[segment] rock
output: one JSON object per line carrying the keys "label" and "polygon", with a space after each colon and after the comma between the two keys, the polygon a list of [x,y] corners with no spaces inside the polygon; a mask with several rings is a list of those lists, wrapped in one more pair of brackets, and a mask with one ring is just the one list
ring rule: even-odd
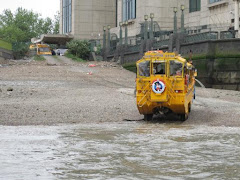
{"label": "rock", "polygon": [[117,61],[117,64],[121,64],[121,58],[120,57]]}
{"label": "rock", "polygon": [[6,90],[9,91],[13,91],[13,89],[14,88],[10,87]]}
{"label": "rock", "polygon": [[53,63],[48,63],[45,65],[50,66],[57,66],[57,64]]}
{"label": "rock", "polygon": [[0,90],[0,94],[2,92],[1,88]]}

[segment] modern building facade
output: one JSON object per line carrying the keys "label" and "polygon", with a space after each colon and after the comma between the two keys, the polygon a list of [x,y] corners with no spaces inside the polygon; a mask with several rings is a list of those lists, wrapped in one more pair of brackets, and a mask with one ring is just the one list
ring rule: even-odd
{"label": "modern building facade", "polygon": [[147,21],[150,21],[150,13],[154,14],[154,19],[156,27],[156,30],[169,31],[174,29],[174,16],[176,13],[177,19],[177,30],[181,27],[182,14],[184,14],[184,26],[188,33],[191,34],[198,33],[210,30],[215,31],[222,31],[227,30],[231,26],[235,26],[235,30],[239,29],[239,0],[60,0],[61,4],[61,9],[60,34],[72,34],[75,38],[82,39],[102,39],[103,31],[103,26],[111,26],[111,33],[115,33],[119,37],[120,25],[118,24],[128,22],[128,36],[134,36],[141,33],[145,19],[144,16],[148,15]]}
{"label": "modern building facade", "polygon": [[[239,2],[238,0],[189,0],[189,11],[186,15],[185,18],[185,26],[188,28],[193,30],[193,32],[200,32],[205,30],[203,29],[210,29],[214,31],[225,31],[229,29],[229,27],[234,26],[235,22],[238,23],[238,25],[236,25],[235,30],[239,30]],[[237,19],[237,21],[234,20]]]}
{"label": "modern building facade", "polygon": [[134,0],[117,0],[118,4],[117,9],[118,14],[117,16],[117,20],[118,28],[114,28],[113,27],[112,32],[118,34],[119,28],[119,23],[122,22],[128,21],[128,32],[129,36],[133,36],[140,33],[141,29],[142,26],[145,20],[143,16],[148,15],[148,21],[150,21],[150,14],[153,13],[154,15],[154,20],[158,25],[157,29],[160,30],[173,30],[174,18],[174,7],[177,7],[178,10],[177,13],[178,20],[177,23],[179,27],[181,23],[180,21],[181,17],[181,11],[180,9],[181,5],[185,5],[186,7],[184,8],[188,8],[188,4],[189,0]]}
{"label": "modern building facade", "polygon": [[112,27],[116,27],[116,0],[60,0],[60,34],[70,34],[74,36],[74,38],[81,39],[92,39],[101,38],[102,34],[102,30],[104,25],[109,25]]}

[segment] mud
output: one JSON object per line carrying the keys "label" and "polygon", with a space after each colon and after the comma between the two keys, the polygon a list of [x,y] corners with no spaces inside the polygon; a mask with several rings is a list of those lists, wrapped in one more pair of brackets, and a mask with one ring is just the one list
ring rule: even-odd
{"label": "mud", "polygon": [[[136,101],[134,96],[135,80],[135,74],[124,69],[120,66],[114,63],[108,62],[96,62],[80,63],[74,62],[63,56],[58,56],[55,58],[47,56],[47,62],[25,61],[11,61],[8,66],[0,67],[0,114],[1,112],[0,124],[5,125],[56,125],[60,123],[77,123],[88,122],[92,123],[101,122],[118,122],[124,120],[142,120],[143,116],[139,114],[136,105]],[[193,104],[192,111],[188,120],[183,123],[184,125],[193,124],[221,126],[240,126],[240,104],[240,92],[235,91],[217,90],[213,89],[197,88],[196,99]],[[153,121],[166,122],[179,120],[175,117],[167,117],[163,119],[156,116]],[[89,67],[89,64],[96,64],[96,67]],[[7,91],[9,87],[14,89],[11,92]],[[56,65],[49,67],[49,63]]]}

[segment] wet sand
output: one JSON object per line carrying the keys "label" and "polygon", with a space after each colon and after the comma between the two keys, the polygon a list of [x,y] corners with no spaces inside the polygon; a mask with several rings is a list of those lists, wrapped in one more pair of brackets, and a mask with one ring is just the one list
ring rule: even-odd
{"label": "wet sand", "polygon": [[[143,116],[139,114],[137,109],[134,95],[135,81],[135,74],[124,69],[120,66],[114,63],[108,62],[97,62],[77,63],[70,60],[65,57],[56,57],[58,58],[48,57],[46,62],[26,61],[12,61],[9,66],[0,67],[0,125],[49,125],[84,123],[119,122],[126,120],[133,121],[142,121]],[[240,126],[240,92],[233,91],[197,88],[196,93],[196,99],[193,104],[192,111],[188,120],[182,123],[186,125],[196,124],[201,125],[224,126]],[[153,120],[161,123],[168,122],[179,122],[175,117],[160,119],[156,116]],[[97,67],[89,67],[89,64],[95,64]]]}

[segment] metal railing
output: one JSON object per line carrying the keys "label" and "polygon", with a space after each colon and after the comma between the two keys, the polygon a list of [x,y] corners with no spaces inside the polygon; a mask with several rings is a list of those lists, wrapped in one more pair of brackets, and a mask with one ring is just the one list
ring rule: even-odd
{"label": "metal railing", "polygon": [[184,40],[185,43],[191,43],[203,41],[208,40],[217,40],[218,38],[218,32],[216,31],[210,31],[208,32],[202,33],[191,35],[186,36]]}
{"label": "metal railing", "polygon": [[157,41],[153,43],[153,48],[155,49],[159,49],[163,47],[165,47],[169,45],[169,39],[167,39],[163,40]]}
{"label": "metal railing", "polygon": [[140,51],[140,44],[136,45],[128,45],[126,49],[126,52],[136,52]]}
{"label": "metal railing", "polygon": [[236,38],[236,36],[238,32],[238,30],[229,30],[227,31],[221,31],[220,34],[220,39],[229,39]]}

